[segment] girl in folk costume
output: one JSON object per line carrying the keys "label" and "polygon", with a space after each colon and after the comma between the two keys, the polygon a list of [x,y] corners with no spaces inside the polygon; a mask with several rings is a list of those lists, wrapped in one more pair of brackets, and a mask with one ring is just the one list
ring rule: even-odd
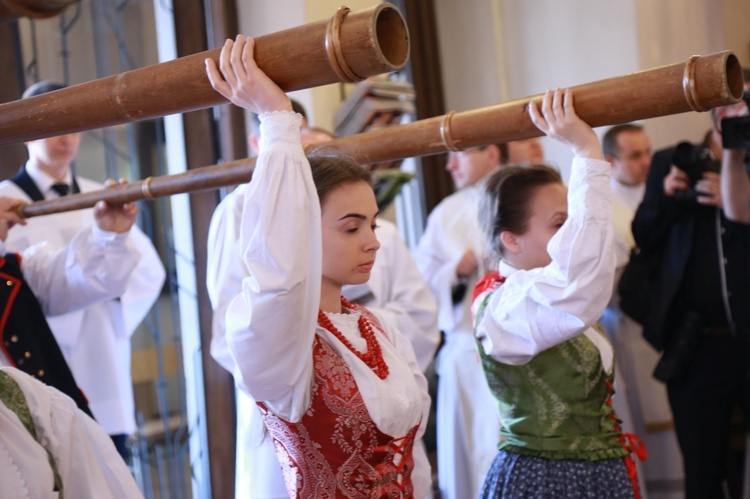
{"label": "girl in folk costume", "polygon": [[543,98],[541,111],[531,102],[529,109],[533,123],[548,135],[570,146],[575,154],[568,192],[557,172],[545,166],[508,167],[493,174],[484,184],[479,213],[488,240],[501,259],[498,272],[486,277],[475,289],[476,338],[486,377],[500,409],[502,436],[498,453],[484,483],[481,498],[580,498],[585,497],[630,498],[639,496],[631,447],[643,458],[646,451],[635,437],[622,434],[612,407],[613,349],[604,335],[592,327],[610,299],[614,274],[612,214],[610,198],[610,171],[593,130],[576,115],[571,91],[548,91]]}
{"label": "girl in folk costume", "polygon": [[230,304],[226,318],[228,344],[236,364],[235,379],[259,403],[266,427],[273,438],[289,494],[293,497],[426,497],[430,490],[430,470],[425,454],[413,451],[414,441],[423,435],[430,403],[426,384],[409,341],[394,328],[364,308],[350,304],[341,297],[341,285],[367,282],[379,245],[375,233],[378,209],[368,175],[362,168],[344,160],[329,158],[308,162],[300,144],[300,116],[292,112],[288,97],[257,66],[253,58],[254,40],[239,36],[235,42],[228,40],[222,50],[219,67],[207,60],[207,71],[213,87],[232,102],[261,115],[261,152],[244,198],[241,231],[242,254],[250,276],[244,280],[242,293]]}

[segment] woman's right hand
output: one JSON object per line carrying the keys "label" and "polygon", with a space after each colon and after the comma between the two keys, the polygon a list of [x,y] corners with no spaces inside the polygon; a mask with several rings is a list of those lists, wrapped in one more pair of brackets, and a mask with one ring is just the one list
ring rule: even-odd
{"label": "woman's right hand", "polygon": [[213,59],[205,59],[207,74],[213,88],[236,105],[259,114],[274,111],[292,111],[291,102],[287,96],[257,65],[254,59],[254,38],[238,35],[235,42],[228,38],[221,51],[219,67]]}
{"label": "woman's right hand", "polygon": [[564,90],[558,89],[553,91],[548,89],[543,98],[541,112],[534,101],[529,103],[529,112],[533,123],[547,135],[571,147],[575,156],[596,159],[603,159],[602,150],[597,136],[591,127],[577,116],[575,111],[573,94],[570,89]]}

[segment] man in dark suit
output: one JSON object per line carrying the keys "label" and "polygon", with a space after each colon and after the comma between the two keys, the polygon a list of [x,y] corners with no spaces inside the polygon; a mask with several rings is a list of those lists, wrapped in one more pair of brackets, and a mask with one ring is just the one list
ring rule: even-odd
{"label": "man in dark suit", "polygon": [[656,377],[666,382],[677,434],[684,460],[687,498],[723,498],[723,483],[725,478],[731,415],[736,403],[747,407],[749,385],[747,380],[750,289],[750,226],[726,219],[720,189],[720,172],[722,153],[721,120],[747,111],[745,102],[712,110],[713,126],[701,145],[684,142],[654,155],[649,174],[644,199],[635,216],[632,227],[637,246],[657,259],[656,269],[651,277],[649,310],[644,320],[644,336],[656,349],[665,352],[655,372]]}

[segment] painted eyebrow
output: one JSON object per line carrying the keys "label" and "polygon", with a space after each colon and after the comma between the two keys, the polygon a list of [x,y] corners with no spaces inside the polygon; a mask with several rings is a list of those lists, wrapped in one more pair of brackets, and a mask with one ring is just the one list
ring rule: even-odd
{"label": "painted eyebrow", "polygon": [[562,216],[567,218],[568,214],[567,212],[557,211],[559,212],[555,212],[549,219],[553,219],[558,216]]}
{"label": "painted eyebrow", "polygon": [[[354,218],[362,220],[367,220],[368,218],[367,216],[362,214],[356,213],[348,213],[339,219],[339,221],[343,220],[347,218]],[[378,217],[380,215],[380,211],[379,211],[372,217],[374,218]]]}

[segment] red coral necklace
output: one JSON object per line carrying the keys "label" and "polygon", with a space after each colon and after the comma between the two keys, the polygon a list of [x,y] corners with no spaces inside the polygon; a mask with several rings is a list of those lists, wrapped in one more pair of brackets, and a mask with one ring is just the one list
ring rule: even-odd
{"label": "red coral necklace", "polygon": [[[377,374],[380,379],[385,379],[389,373],[389,369],[383,357],[381,347],[369,322],[366,318],[364,311],[360,311],[360,315],[358,319],[359,330],[365,340],[367,348],[366,352],[362,353],[356,350],[346,337],[338,330],[323,311],[319,309],[318,320],[318,324],[330,332],[337,338],[352,352]],[[358,307],[352,304],[342,296],[341,301],[342,306],[350,310],[356,310]]]}

